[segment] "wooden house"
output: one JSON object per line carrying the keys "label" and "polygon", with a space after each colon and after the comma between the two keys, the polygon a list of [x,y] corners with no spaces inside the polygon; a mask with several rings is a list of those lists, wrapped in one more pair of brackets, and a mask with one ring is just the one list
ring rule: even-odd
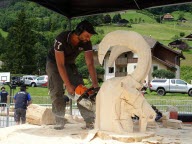
{"label": "wooden house", "polygon": [[[180,59],[185,59],[181,51],[175,51],[168,47],[149,37],[144,36],[144,38],[150,46],[151,47],[152,59],[152,63],[150,72],[146,78],[147,83],[148,82],[152,80],[152,72],[159,69],[164,69],[169,70],[175,73],[176,74],[176,78],[180,78]],[[130,52],[126,52],[120,55],[116,60],[113,65],[113,67],[108,67],[107,64],[110,54],[110,50],[109,50],[105,57],[104,61],[103,66],[105,70],[104,79],[105,80],[115,77],[127,76],[125,75],[130,74],[133,72],[137,65],[138,58],[137,54]],[[95,57],[96,65],[100,63],[98,63],[97,54],[97,49],[98,45],[96,45],[94,46],[95,52]]]}
{"label": "wooden house", "polygon": [[[177,48],[181,50],[185,50],[188,49],[188,43],[187,45],[184,41],[180,40],[176,40],[174,41],[169,43],[168,46],[172,48]],[[185,37],[185,39],[186,39],[186,38]]]}
{"label": "wooden house", "polygon": [[168,14],[163,15],[162,20],[165,20],[170,21],[174,20],[174,18],[170,13],[166,13]]}

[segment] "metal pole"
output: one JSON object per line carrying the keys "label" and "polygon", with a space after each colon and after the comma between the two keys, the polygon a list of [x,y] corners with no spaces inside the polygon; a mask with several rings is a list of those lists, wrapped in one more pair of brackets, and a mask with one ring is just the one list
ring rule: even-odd
{"label": "metal pole", "polygon": [[9,127],[9,108],[10,108],[9,104],[6,104],[7,113],[6,120],[6,127]]}
{"label": "metal pole", "polygon": [[[72,115],[72,104],[73,102],[71,98],[69,102],[70,106],[70,115]],[[68,19],[69,29],[71,32],[71,19]]]}

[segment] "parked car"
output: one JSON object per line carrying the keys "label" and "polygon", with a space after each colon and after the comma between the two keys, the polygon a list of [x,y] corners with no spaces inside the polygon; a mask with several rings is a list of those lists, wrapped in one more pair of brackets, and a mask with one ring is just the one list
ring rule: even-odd
{"label": "parked car", "polygon": [[23,81],[25,85],[28,85],[34,87],[37,85],[37,79],[36,81],[37,77],[38,76],[33,75],[27,75],[23,76]]}
{"label": "parked car", "polygon": [[192,85],[190,84],[189,84],[183,80],[179,79],[156,79],[152,80],[149,86],[150,91],[156,91],[158,95],[164,96],[167,93],[186,93],[190,96],[192,96]]}
{"label": "parked car", "polygon": [[11,79],[11,84],[15,84],[13,85],[19,86],[23,84],[24,83],[22,79],[22,77],[18,76],[12,76]]}
{"label": "parked car", "polygon": [[41,75],[43,76],[39,76],[36,80],[36,85],[39,86],[43,87],[47,87],[48,83],[48,75]]}

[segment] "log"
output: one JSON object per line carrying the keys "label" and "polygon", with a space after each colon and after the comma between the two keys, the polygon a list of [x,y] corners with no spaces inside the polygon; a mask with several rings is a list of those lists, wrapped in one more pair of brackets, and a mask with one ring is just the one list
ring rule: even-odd
{"label": "log", "polygon": [[41,106],[40,106],[36,104],[32,104],[28,106],[26,114],[26,121],[31,124],[38,125],[50,125],[55,124],[55,118],[51,110],[51,109]]}

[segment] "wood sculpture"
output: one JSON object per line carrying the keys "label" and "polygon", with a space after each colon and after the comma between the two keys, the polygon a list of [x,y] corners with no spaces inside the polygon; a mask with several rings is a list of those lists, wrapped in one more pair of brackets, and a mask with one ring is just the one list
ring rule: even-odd
{"label": "wood sculpture", "polygon": [[138,61],[137,66],[133,73],[124,77],[116,77],[108,80],[103,83],[97,96],[96,103],[96,114],[95,129],[112,132],[120,134],[129,133],[133,132],[133,126],[132,116],[137,115],[139,118],[139,132],[146,132],[147,122],[150,121],[154,121],[156,114],[150,105],[143,96],[141,92],[142,84],[144,80],[149,72],[151,64],[151,51],[149,46],[142,36],[136,32],[130,31],[117,30],[106,35],[103,39],[99,45],[98,55],[100,64],[102,64],[104,57],[107,52],[111,47],[111,51],[108,65],[112,65],[116,58],[121,54],[127,51],[131,51],[138,55]]}

